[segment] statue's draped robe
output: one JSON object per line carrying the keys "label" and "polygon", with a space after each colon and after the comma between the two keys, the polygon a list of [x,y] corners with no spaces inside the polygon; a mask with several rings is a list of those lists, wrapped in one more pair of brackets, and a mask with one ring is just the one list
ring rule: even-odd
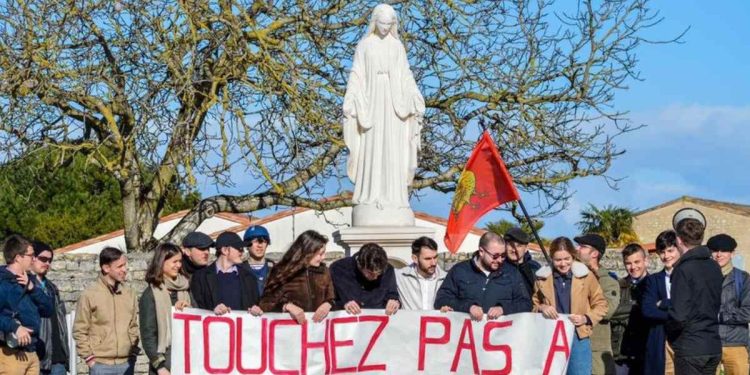
{"label": "statue's draped robe", "polygon": [[409,208],[408,187],[412,182],[417,166],[417,153],[420,147],[421,118],[425,110],[424,100],[418,89],[410,69],[403,43],[389,34],[385,39],[371,33],[357,45],[345,96],[343,109],[344,115],[343,125],[345,142],[350,152],[347,167],[348,176],[355,184],[353,199],[354,204],[374,205],[379,208]]}

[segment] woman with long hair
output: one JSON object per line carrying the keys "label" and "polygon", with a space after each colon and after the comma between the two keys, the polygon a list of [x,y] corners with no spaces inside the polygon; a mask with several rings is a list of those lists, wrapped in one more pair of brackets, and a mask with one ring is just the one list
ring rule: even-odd
{"label": "woman with long hair", "polygon": [[608,305],[596,276],[582,263],[578,261],[578,254],[572,241],[565,237],[558,237],[550,244],[550,256],[554,265],[541,267],[536,273],[537,279],[532,299],[534,306],[533,311],[542,313],[545,318],[557,320],[560,314],[567,314],[570,321],[574,324],[576,328],[567,371],[567,375],[590,375],[592,371],[592,357],[590,337],[594,325],[598,324],[607,312]]}
{"label": "woman with long hair", "polygon": [[139,304],[140,331],[142,344],[149,360],[149,374],[170,375],[171,357],[171,310],[173,306],[180,310],[191,305],[191,299],[189,289],[189,280],[182,272],[182,252],[179,246],[172,244],[161,244],[154,251],[154,255],[147,269],[146,278],[148,285],[143,292]]}
{"label": "woman with long hair", "polygon": [[328,240],[324,235],[312,230],[308,230],[299,235],[281,259],[272,269],[260,302],[261,309],[265,312],[287,312],[300,324],[306,321],[304,312],[314,312],[313,321],[320,322],[327,316],[333,305],[334,297],[334,290],[329,271],[323,261]]}

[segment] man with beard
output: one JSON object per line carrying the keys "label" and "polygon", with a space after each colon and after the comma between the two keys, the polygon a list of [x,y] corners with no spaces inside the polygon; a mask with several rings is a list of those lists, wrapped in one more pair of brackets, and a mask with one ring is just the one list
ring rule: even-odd
{"label": "man with beard", "polygon": [[445,278],[446,274],[437,264],[437,243],[432,239],[428,237],[421,237],[412,242],[412,255],[413,263],[409,266],[403,268],[396,271],[396,277],[402,308],[408,310],[430,310],[434,309],[434,303],[437,292]]}
{"label": "man with beard", "polygon": [[578,248],[580,260],[590,268],[596,275],[608,304],[607,313],[599,323],[593,327],[593,332],[591,336],[592,356],[592,365],[593,375],[607,375],[615,373],[615,366],[611,342],[611,331],[609,321],[618,307],[620,296],[619,284],[611,275],[610,271],[601,265],[601,260],[606,250],[606,242],[603,237],[597,234],[590,233],[575,238]]}
{"label": "man with beard", "polygon": [[58,287],[47,277],[53,258],[52,248],[48,245],[40,242],[32,242],[35,256],[32,263],[31,270],[36,276],[35,284],[47,295],[53,300],[54,312],[50,317],[41,319],[41,323],[39,335],[42,347],[36,348],[39,355],[41,374],[65,375],[69,366],[68,332],[67,328],[65,303],[61,300]]}
{"label": "man with beard", "polygon": [[493,232],[488,232],[480,237],[479,248],[471,259],[456,264],[449,272],[438,292],[434,307],[443,311],[458,311],[468,313],[473,320],[481,321],[485,313],[489,319],[496,319],[500,316],[523,312],[530,312],[532,307],[531,301],[523,278],[515,266],[505,265],[506,249],[503,238]]}

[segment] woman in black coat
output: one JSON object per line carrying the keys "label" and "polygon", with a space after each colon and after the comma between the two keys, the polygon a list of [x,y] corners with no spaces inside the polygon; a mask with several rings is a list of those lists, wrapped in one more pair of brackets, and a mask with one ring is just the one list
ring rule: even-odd
{"label": "woman in black coat", "polygon": [[139,306],[139,313],[141,340],[145,352],[149,360],[149,374],[156,375],[169,375],[171,366],[171,306],[180,309],[190,306],[191,300],[189,292],[189,280],[182,272],[182,252],[178,246],[171,244],[164,244],[157,247],[154,251],[154,256],[147,269],[146,280],[149,284],[145,289],[140,299]]}

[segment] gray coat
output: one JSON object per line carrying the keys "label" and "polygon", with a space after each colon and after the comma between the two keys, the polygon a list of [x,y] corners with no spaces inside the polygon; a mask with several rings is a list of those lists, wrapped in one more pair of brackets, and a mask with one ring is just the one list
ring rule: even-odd
{"label": "gray coat", "polygon": [[[50,370],[52,363],[52,330],[51,319],[57,319],[62,345],[62,349],[67,359],[70,352],[68,346],[68,332],[67,328],[65,303],[61,301],[59,291],[56,285],[50,280],[46,278],[44,292],[48,295],[54,297],[54,314],[49,318],[41,318],[40,338],[44,345],[44,349],[38,352],[44,355],[40,357],[40,368],[43,370]],[[40,284],[35,277],[35,284],[40,287]],[[65,366],[67,370],[69,366],[66,360]]]}
{"label": "gray coat", "polygon": [[[719,331],[722,343],[722,346],[748,346],[748,323],[750,323],[750,275],[746,272],[736,268],[723,279],[721,298],[721,307],[719,317],[720,328]],[[738,304],[734,273],[740,271],[743,283],[740,296],[742,301]]]}

